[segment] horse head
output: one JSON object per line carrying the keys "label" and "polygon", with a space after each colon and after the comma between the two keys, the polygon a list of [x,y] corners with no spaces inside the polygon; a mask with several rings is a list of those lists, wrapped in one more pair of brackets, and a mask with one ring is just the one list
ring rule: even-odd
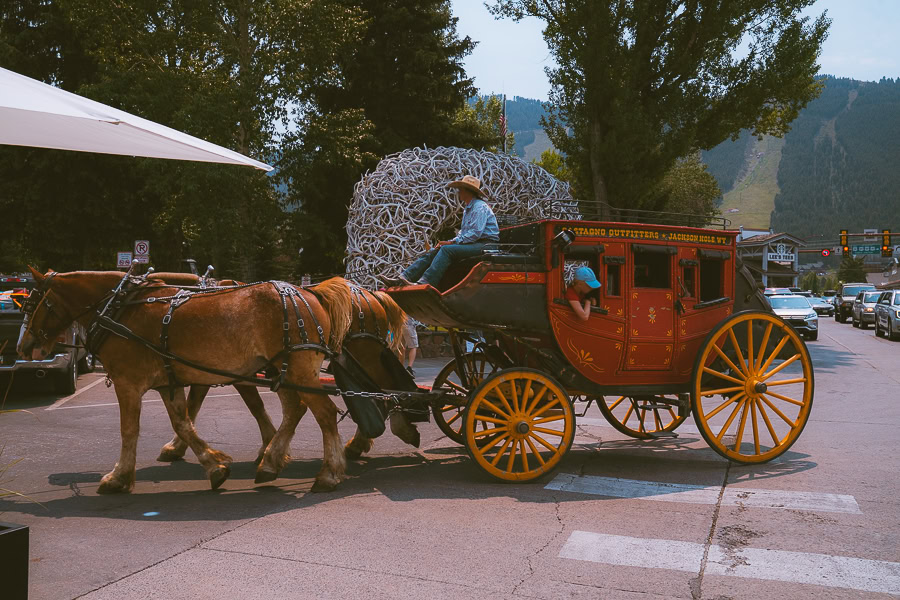
{"label": "horse head", "polygon": [[93,310],[123,276],[119,272],[80,272],[59,274],[51,270],[44,274],[29,266],[36,284],[23,306],[25,316],[17,344],[17,353],[24,359],[42,360],[51,354],[58,337],[75,321]]}

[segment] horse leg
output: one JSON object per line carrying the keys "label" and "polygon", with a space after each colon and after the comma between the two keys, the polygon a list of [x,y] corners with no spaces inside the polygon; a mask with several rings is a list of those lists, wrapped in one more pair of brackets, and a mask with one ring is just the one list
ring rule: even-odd
{"label": "horse leg", "polygon": [[263,483],[271,481],[277,478],[278,474],[290,460],[289,445],[299,422],[307,410],[307,406],[302,402],[299,393],[282,387],[277,392],[282,405],[283,415],[282,422],[267,446],[258,465],[255,483]]}
{"label": "horse leg", "polygon": [[[255,463],[259,465],[263,458],[266,449],[271,441],[275,437],[276,430],[265,408],[264,404],[256,386],[248,385],[236,385],[234,387],[238,391],[247,407],[256,420],[259,428],[262,441],[262,445],[258,453]],[[303,407],[300,417],[305,413],[305,407]]]}
{"label": "horse leg", "polygon": [[417,448],[420,446],[420,434],[415,425],[409,421],[407,417],[401,413],[396,412],[390,414],[390,426],[392,433],[406,443]]}
{"label": "horse leg", "polygon": [[362,454],[370,451],[374,443],[373,440],[363,435],[358,426],[356,432],[351,440],[346,445],[344,448],[344,454],[346,459],[351,460],[356,460],[360,458]]}
{"label": "horse leg", "polygon": [[324,454],[322,467],[310,491],[317,492],[333,491],[344,475],[346,464],[345,456],[337,426],[337,408],[332,400],[328,396],[313,394],[304,394],[304,401],[312,412],[322,431]]}
{"label": "horse leg", "polygon": [[121,448],[119,460],[112,471],[104,475],[97,490],[99,494],[127,493],[132,491],[135,481],[135,468],[137,441],[139,434],[141,403],[141,394],[129,388],[125,385],[116,385],[116,392],[120,413]]}
{"label": "horse leg", "polygon": [[170,418],[173,429],[178,437],[185,441],[195,454],[207,473],[212,489],[216,489],[230,476],[230,465],[233,459],[225,453],[210,448],[207,443],[198,436],[192,421],[188,417],[184,388],[177,386],[167,390],[163,388],[160,392]]}
{"label": "horse leg", "polygon": [[[163,446],[157,460],[163,462],[174,462],[183,458],[188,446],[178,435],[175,435],[172,440]],[[191,385],[188,397],[188,416],[192,422],[196,422],[197,415],[210,388],[209,386],[199,385]]]}

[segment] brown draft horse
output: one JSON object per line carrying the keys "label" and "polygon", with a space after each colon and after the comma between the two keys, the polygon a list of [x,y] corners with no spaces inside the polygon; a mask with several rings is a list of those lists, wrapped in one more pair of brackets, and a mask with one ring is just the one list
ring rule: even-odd
{"label": "brown draft horse", "polygon": [[[343,347],[353,355],[371,379],[383,389],[393,389],[395,384],[394,377],[381,361],[388,332],[393,334],[389,349],[397,353],[401,340],[400,333],[407,317],[400,307],[385,293],[368,291],[351,285],[351,323],[348,335],[344,338]],[[263,402],[255,386],[235,385],[238,391],[259,426],[264,449],[271,438],[269,431],[273,431],[270,418],[264,407]],[[389,415],[391,431],[406,443],[418,447],[420,443],[420,435],[416,427],[403,413],[394,412]],[[345,457],[353,461],[372,448],[374,442],[358,429],[345,448]],[[162,448],[158,460],[167,462],[183,458],[188,445],[176,435],[173,439]],[[193,385],[190,390],[188,398],[188,410],[191,421],[195,419],[209,390],[209,386]],[[154,274],[150,277],[159,277],[168,283],[187,284],[191,276],[194,284],[198,281],[196,276],[181,274]],[[388,408],[385,401],[380,401],[382,412],[386,413]]]}
{"label": "brown draft horse", "polygon": [[[275,360],[286,362],[285,384],[320,388],[319,372],[325,353],[311,349],[285,353],[284,324],[282,296],[272,283],[267,282],[240,288],[198,295],[181,305],[173,314],[168,333],[168,347],[173,355],[200,365],[249,378]],[[111,333],[97,351],[115,388],[120,410],[121,444],[120,458],[113,470],[102,478],[98,493],[130,492],[134,486],[136,452],[142,396],[150,389],[159,390],[175,433],[188,444],[207,473],[214,490],[230,475],[231,456],[213,449],[200,438],[189,419],[183,385],[195,384],[206,386],[234,382],[234,378],[206,372],[172,360],[172,370],[177,383],[174,387],[160,355],[141,344]],[[123,278],[122,272],[78,272],[55,274],[51,279],[32,269],[37,284],[44,294],[30,316],[16,348],[21,356],[42,358],[48,355],[59,332],[76,320],[88,328],[97,310]],[[337,408],[325,394],[301,392],[282,385],[277,391],[283,407],[283,421],[266,449],[257,471],[256,482],[273,481],[289,459],[288,446],[306,406],[312,411],[323,434],[324,460],[312,491],[332,491],[344,474],[345,460],[337,428]],[[321,327],[322,344],[331,339],[337,347],[349,328],[350,293],[346,280],[335,278],[317,286],[315,294],[301,290],[304,302],[298,301],[310,341],[318,340],[315,322]],[[142,338],[158,345],[164,317],[169,310],[168,301],[125,306],[117,321]],[[151,282],[138,288],[129,300],[172,297],[178,290]],[[290,345],[303,343],[297,319],[289,317],[287,335]]]}

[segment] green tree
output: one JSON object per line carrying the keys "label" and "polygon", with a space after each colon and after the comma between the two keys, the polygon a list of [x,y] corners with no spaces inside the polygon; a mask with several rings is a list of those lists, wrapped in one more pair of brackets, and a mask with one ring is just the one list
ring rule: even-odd
{"label": "green tree", "polygon": [[838,280],[844,283],[861,282],[866,282],[866,275],[864,267],[864,257],[855,258],[850,255],[844,255],[841,262],[837,275]]}
{"label": "green tree", "polygon": [[[491,8],[494,15],[516,19],[536,17],[546,21],[544,36],[559,67],[546,69],[551,82],[550,115],[543,124],[555,146],[569,157],[582,198],[618,206],[658,209],[666,206],[665,187],[658,185],[678,159],[713,147],[747,127],[755,134],[783,135],[796,115],[818,92],[816,61],[830,25],[824,14],[812,22],[799,14],[815,0],[733,0],[726,2],[707,0],[612,1],[580,0],[497,0]],[[747,53],[742,57],[736,56],[737,47],[746,41]]]}
{"label": "green tree", "polygon": [[[493,152],[502,151],[500,119],[503,111],[502,98],[498,96],[478,96],[473,103],[464,103],[453,117],[453,128],[456,137],[462,138],[467,146],[478,148]],[[507,127],[506,136],[506,147],[508,153],[512,153],[516,140],[513,132]]]}
{"label": "green tree", "polygon": [[573,179],[573,173],[566,163],[565,157],[551,147],[542,153],[540,159],[532,161],[547,171],[557,179],[571,183]]}
{"label": "green tree", "polygon": [[717,200],[722,194],[715,179],[707,170],[706,165],[701,162],[699,152],[695,152],[687,157],[676,161],[665,175],[660,183],[659,195],[668,200],[662,209],[665,211],[710,217],[718,215],[719,211],[716,205]]}

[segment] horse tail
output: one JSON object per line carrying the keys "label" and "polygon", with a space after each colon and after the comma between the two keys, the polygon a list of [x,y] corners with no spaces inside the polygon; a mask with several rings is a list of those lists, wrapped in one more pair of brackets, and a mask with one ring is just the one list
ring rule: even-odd
{"label": "horse tail", "polygon": [[309,289],[311,290],[319,300],[328,315],[331,326],[331,338],[334,344],[333,350],[338,351],[350,328],[352,308],[350,288],[346,280],[340,277],[333,277]]}
{"label": "horse tail", "polygon": [[398,350],[402,340],[401,331],[408,318],[406,314],[387,293],[379,291],[371,292],[381,304],[387,315],[387,324],[388,330],[392,332],[391,349],[396,352]]}

